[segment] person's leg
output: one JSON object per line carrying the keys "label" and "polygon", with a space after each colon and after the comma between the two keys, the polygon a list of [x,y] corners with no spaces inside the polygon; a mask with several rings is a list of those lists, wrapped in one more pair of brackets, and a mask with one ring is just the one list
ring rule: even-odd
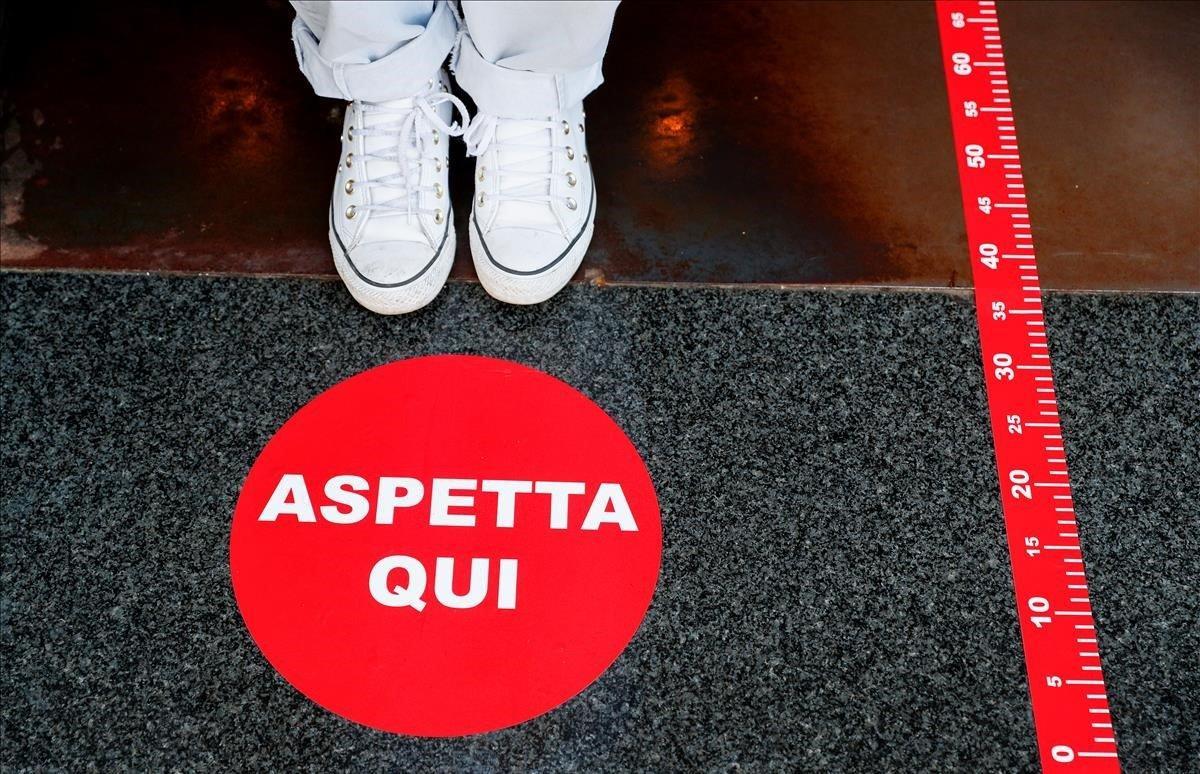
{"label": "person's leg", "polygon": [[352,101],[379,102],[410,97],[435,76],[455,43],[458,22],[448,4],[425,0],[370,0],[362,2],[319,0],[291,0],[296,12],[292,32],[300,67],[318,95]]}
{"label": "person's leg", "polygon": [[476,196],[469,228],[473,257],[481,281],[492,296],[513,303],[535,303],[551,297],[568,281],[578,267],[591,239],[595,214],[594,185],[585,142],[583,99],[602,82],[601,66],[618,2],[478,2],[463,0],[465,31],[453,65],[458,82],[480,109],[468,137],[468,151],[477,156]]}
{"label": "person's leg", "polygon": [[602,82],[601,63],[608,43],[618,2],[614,0],[522,1],[464,0],[462,4],[466,29],[456,64],[456,78],[483,112],[511,118],[535,118],[574,107]]}
{"label": "person's leg", "polygon": [[451,121],[453,105],[466,115],[460,101],[451,96],[442,66],[457,38],[458,20],[447,0],[407,2],[293,2],[297,15],[292,31],[300,66],[318,95],[347,100],[338,169],[328,215],[330,244],[336,268],[354,298],[372,311],[391,314],[413,311],[430,302],[442,288],[453,261],[455,239],[449,201],[446,151],[450,135],[462,133]]}

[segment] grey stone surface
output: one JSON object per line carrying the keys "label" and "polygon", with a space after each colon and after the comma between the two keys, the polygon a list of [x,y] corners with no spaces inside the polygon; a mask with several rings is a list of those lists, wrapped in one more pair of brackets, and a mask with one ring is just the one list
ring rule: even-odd
{"label": "grey stone surface", "polygon": [[[429,310],[404,318],[373,317],[331,282],[5,273],[2,368],[3,769],[249,770],[933,770],[1004,771],[1037,769],[970,299],[946,294],[569,288],[550,303],[530,310],[501,307],[474,285],[452,284]],[[571,382],[609,411],[640,448],[656,483],[664,521],[664,563],[659,589],[645,622],[628,649],[596,683],[561,708],[513,729],[460,740],[408,739],[361,728],[313,706],[273,672],[245,633],[233,600],[228,574],[227,533],[241,480],[271,433],[312,396],[345,377],[389,360],[433,352],[471,352],[518,360]],[[1107,678],[1124,762],[1133,771],[1184,771],[1200,752],[1197,621],[1200,345],[1200,300],[1182,296],[1068,296],[1049,300],[1051,339]]]}

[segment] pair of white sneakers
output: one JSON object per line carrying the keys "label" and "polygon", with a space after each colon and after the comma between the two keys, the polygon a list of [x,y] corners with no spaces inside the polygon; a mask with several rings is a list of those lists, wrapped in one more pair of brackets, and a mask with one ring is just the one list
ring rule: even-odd
{"label": "pair of white sneakers", "polygon": [[[475,190],[468,226],[473,262],[482,285],[493,298],[518,305],[544,301],[559,291],[577,270],[592,238],[596,205],[594,183],[585,140],[585,116],[582,106],[539,120],[510,119],[482,113],[469,119],[463,102],[451,94],[445,71],[412,98],[381,103],[352,102],[346,110],[342,138],[342,152],[329,212],[329,237],[336,267],[352,296],[367,309],[384,314],[411,313],[432,301],[445,283],[455,256],[456,236],[448,188],[448,148],[451,137],[464,136],[469,154],[476,157]],[[463,123],[452,120],[456,109]]]}

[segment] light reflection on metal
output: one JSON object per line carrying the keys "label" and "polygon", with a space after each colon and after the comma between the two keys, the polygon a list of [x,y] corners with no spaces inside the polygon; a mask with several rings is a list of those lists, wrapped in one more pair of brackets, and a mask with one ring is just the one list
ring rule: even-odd
{"label": "light reflection on metal", "polygon": [[692,83],[683,75],[677,73],[670,76],[647,96],[645,115],[653,117],[646,130],[644,142],[645,154],[651,172],[661,177],[676,179],[687,176],[694,171],[693,161],[697,158],[699,150],[697,139],[697,117],[699,101]]}
{"label": "light reflection on metal", "polygon": [[198,138],[207,149],[216,154],[220,164],[230,163],[258,165],[272,163],[283,136],[282,106],[272,95],[266,77],[250,68],[238,65],[210,69],[199,79],[198,94],[201,106]]}

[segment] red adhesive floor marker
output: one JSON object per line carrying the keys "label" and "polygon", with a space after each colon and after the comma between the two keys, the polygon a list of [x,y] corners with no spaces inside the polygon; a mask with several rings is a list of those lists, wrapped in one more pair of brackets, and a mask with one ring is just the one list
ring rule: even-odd
{"label": "red adhesive floor marker", "polygon": [[313,398],[278,430],[254,463],[242,489],[230,534],[231,579],[239,610],[255,643],[280,675],[311,700],[349,720],[397,734],[440,737],[483,733],[514,725],[549,711],[584,690],[619,656],[643,620],[656,586],[662,549],[661,521],[651,478],[636,449],[618,425],[597,405],[563,381],[517,363],[475,356],[443,355],[400,360],[353,376]]}
{"label": "red adhesive floor marker", "polygon": [[1051,369],[1038,272],[1018,148],[1010,91],[995,2],[937,0],[936,5],[974,282],[979,332],[1003,507],[1040,758],[1044,770],[1119,771],[1117,749],[1088,592]]}

